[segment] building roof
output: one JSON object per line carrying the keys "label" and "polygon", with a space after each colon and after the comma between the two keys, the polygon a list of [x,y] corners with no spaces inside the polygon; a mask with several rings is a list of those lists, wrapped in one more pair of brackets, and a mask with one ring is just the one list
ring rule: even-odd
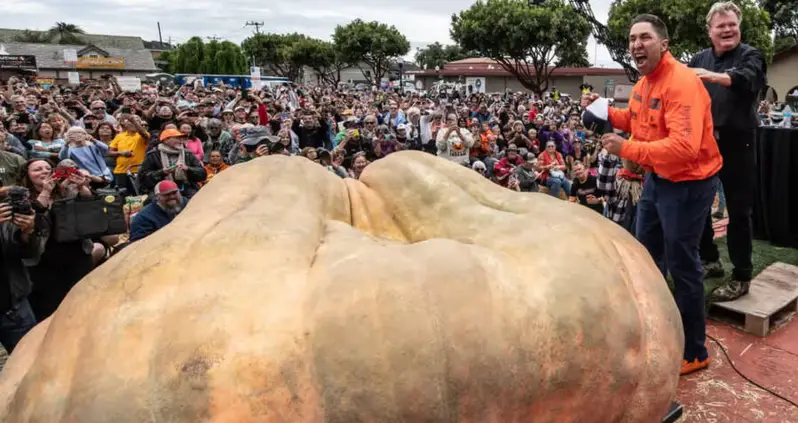
{"label": "building roof", "polygon": [[[465,76],[513,76],[494,60],[487,58],[469,58],[465,59],[446,63],[440,71],[432,69],[417,71],[410,71],[406,73],[418,75]],[[552,72],[552,76],[589,76],[594,75],[598,76],[625,75],[625,70],[618,68],[605,68],[595,67],[581,68],[559,67]],[[532,68],[531,73],[535,73]]]}
{"label": "building roof", "polygon": [[[144,43],[140,37],[130,36],[123,36],[99,34],[78,34],[87,44],[94,44],[104,49],[106,48],[129,49],[129,50],[144,49]],[[0,42],[5,43],[17,42],[16,37],[23,34],[25,30],[19,29],[10,29],[0,28]],[[47,31],[30,31],[33,32],[45,33]]]}
{"label": "building roof", "polygon": [[174,48],[175,47],[170,44],[165,42],[155,41],[143,41],[144,47],[148,49],[149,50],[170,50]]}
{"label": "building roof", "polygon": [[[89,47],[85,45],[74,46],[70,45],[46,44],[16,43],[2,43],[7,53],[11,55],[32,55],[36,56],[37,65],[39,69],[73,69],[72,65],[64,63],[63,58],[63,49],[72,48],[79,51]],[[138,49],[123,49],[107,47],[103,46],[102,50],[108,53],[108,57],[120,57],[125,59],[125,70],[150,71],[154,71],[158,70],[153,61],[152,55],[149,50],[144,49],[143,46]]]}

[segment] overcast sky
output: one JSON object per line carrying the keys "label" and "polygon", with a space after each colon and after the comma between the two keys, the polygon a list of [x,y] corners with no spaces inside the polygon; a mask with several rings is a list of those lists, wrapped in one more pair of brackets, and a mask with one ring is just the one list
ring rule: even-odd
{"label": "overcast sky", "polygon": [[[217,37],[239,42],[252,34],[254,27],[244,27],[247,21],[263,22],[262,32],[280,33],[297,32],[324,39],[330,39],[335,27],[359,17],[364,20],[375,20],[396,26],[411,42],[411,56],[415,49],[436,41],[446,44],[452,43],[449,34],[451,14],[469,7],[475,0],[349,0],[345,2],[324,0],[75,0],[68,2],[61,0],[0,0],[0,14],[3,26],[24,29],[47,29],[57,20],[78,25],[88,33],[139,36],[147,40],[158,40],[157,22],[161,23],[163,41],[183,42],[192,36]],[[599,66],[617,67],[603,46],[597,46],[591,37],[588,47],[589,59]],[[591,0],[592,10],[599,21],[606,23],[610,0]]]}

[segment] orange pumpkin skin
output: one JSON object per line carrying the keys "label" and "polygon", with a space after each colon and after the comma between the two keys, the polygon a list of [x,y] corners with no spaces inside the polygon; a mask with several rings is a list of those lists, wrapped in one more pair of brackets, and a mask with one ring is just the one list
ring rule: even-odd
{"label": "orange pumpkin skin", "polygon": [[655,422],[661,419],[675,394],[684,340],[679,315],[662,276],[643,247],[619,227],[589,209],[538,194],[521,194],[498,187],[467,169],[423,153],[401,152],[369,165],[360,180],[341,179],[305,158],[268,157],[228,169],[202,190],[173,224],[126,249],[77,284],[51,319],[40,324],[20,343],[0,376],[0,415],[3,422],[279,422],[292,423],[451,422],[474,423],[551,422]]}

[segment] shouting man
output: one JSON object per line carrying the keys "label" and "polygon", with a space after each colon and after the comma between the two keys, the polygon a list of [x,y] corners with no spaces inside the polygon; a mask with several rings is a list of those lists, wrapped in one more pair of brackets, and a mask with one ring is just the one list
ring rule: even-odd
{"label": "shouting man", "polygon": [[[637,206],[637,238],[645,246],[664,275],[670,273],[674,283],[674,296],[681,315],[685,337],[685,346],[681,375],[707,368],[710,360],[705,344],[705,312],[703,274],[698,249],[705,222],[718,187],[717,175],[723,164],[713,133],[710,98],[696,74],[679,62],[668,52],[669,40],[667,27],[657,16],[644,14],[633,19],[629,34],[629,51],[643,77],[634,85],[628,109],[608,108],[611,126],[632,135],[628,140],[612,132],[602,135],[602,143],[608,152],[642,165],[646,172],[644,188]],[[582,103],[586,106],[598,98],[598,94],[585,94]]]}

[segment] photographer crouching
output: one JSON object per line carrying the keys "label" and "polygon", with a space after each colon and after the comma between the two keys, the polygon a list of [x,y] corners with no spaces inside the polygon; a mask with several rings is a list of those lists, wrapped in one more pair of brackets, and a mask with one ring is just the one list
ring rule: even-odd
{"label": "photographer crouching", "polygon": [[10,354],[26,333],[35,326],[37,322],[27,298],[31,290],[32,284],[25,266],[37,263],[40,254],[41,241],[35,232],[34,215],[27,197],[27,190],[16,187],[11,187],[6,201],[0,203],[0,343]]}

